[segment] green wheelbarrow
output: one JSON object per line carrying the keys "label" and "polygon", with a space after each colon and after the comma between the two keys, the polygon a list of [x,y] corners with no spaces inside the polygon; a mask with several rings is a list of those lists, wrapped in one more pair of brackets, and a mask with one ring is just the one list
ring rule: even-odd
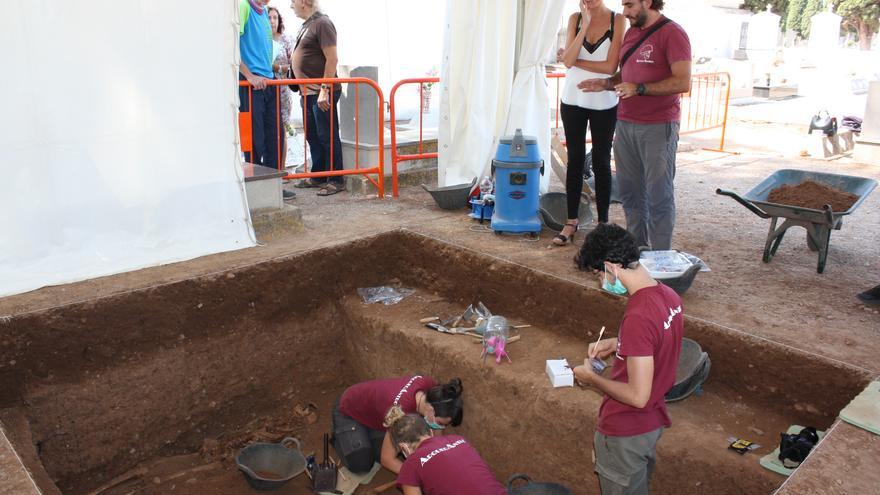
{"label": "green wheelbarrow", "polygon": [[[854,212],[877,185],[876,180],[852,176],[814,172],[792,169],[783,169],[775,172],[742,196],[732,191],[721,189],[716,190],[717,194],[731,197],[760,217],[772,219],[764,249],[763,261],[768,264],[775,254],[787,229],[797,226],[802,227],[807,231],[807,244],[810,250],[818,252],[818,260],[817,273],[823,273],[827,257],[831,230],[841,230],[843,217]],[[785,205],[768,202],[767,197],[771,191],[782,185],[796,185],[806,180],[811,180],[856,195],[858,198],[847,211],[841,212],[833,211],[829,205],[825,205],[822,210]],[[776,227],[780,218],[785,219],[781,226]]]}

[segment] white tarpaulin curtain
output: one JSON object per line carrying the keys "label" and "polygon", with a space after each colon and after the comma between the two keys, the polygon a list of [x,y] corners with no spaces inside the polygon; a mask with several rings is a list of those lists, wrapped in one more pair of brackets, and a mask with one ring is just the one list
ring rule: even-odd
{"label": "white tarpaulin curtain", "polygon": [[487,175],[500,136],[507,122],[514,68],[517,2],[512,0],[448,0],[441,78],[440,124],[438,131],[439,156],[438,161],[438,181],[440,186],[467,183],[475,177]]}
{"label": "white tarpaulin curtain", "polygon": [[555,43],[565,0],[525,0],[524,4],[522,37],[517,70],[512,89],[510,108],[504,135],[512,135],[518,129],[523,129],[523,134],[537,137],[540,153],[547,166],[544,174],[541,179],[541,191],[545,192],[549,189],[550,131],[550,105],[544,66],[545,59]]}
{"label": "white tarpaulin curtain", "polygon": [[[438,181],[441,186],[470,182],[473,178],[488,175],[500,136],[511,135],[518,128],[523,128],[524,134],[538,136],[541,155],[547,161],[550,155],[550,108],[543,63],[555,40],[565,0],[525,0],[524,21],[518,71],[514,81],[514,66],[518,0],[480,0],[462,1],[448,0],[444,53],[441,77],[442,92],[440,106]],[[549,182],[549,174],[542,177],[542,190],[546,192]]]}
{"label": "white tarpaulin curtain", "polygon": [[73,2],[31,0],[5,2],[0,22],[0,49],[6,76],[0,79],[0,92],[4,97],[0,128],[0,296],[255,245],[244,194],[237,135],[237,1],[84,0]]}

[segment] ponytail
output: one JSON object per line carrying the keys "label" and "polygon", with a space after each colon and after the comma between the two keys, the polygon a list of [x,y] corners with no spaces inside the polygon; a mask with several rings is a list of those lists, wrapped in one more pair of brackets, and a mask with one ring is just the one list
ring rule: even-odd
{"label": "ponytail", "polygon": [[459,426],[463,419],[463,402],[461,396],[463,388],[460,378],[453,378],[448,383],[440,385],[436,385],[427,391],[426,395],[426,399],[434,409],[435,417],[447,417],[451,419],[450,425],[455,426]]}

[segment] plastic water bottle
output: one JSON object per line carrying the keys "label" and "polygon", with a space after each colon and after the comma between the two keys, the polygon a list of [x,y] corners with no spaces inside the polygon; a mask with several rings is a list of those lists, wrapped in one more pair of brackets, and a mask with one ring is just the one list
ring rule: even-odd
{"label": "plastic water bottle", "polygon": [[[509,324],[505,317],[494,315],[488,319],[484,336],[485,341],[488,342],[494,337],[499,338],[491,342],[496,342],[499,340],[507,341],[509,336]],[[489,353],[494,353],[494,348],[486,348]]]}

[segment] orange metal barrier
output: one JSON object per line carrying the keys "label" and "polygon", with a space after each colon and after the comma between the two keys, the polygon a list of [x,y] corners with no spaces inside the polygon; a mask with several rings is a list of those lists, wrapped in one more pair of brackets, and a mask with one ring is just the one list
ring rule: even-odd
{"label": "orange metal barrier", "polygon": [[[681,103],[681,120],[680,135],[695,133],[718,128],[722,128],[719,147],[710,151],[725,152],[724,147],[731,85],[729,73],[723,72],[718,73],[694,74],[691,78],[691,88],[689,92],[682,94]],[[556,80],[556,106],[555,129],[560,129],[560,83],[565,77],[565,73],[549,73],[545,77]],[[592,142],[588,137],[586,143]]]}
{"label": "orange metal barrier", "polygon": [[721,127],[721,134],[719,147],[710,151],[724,152],[725,137],[731,86],[730,74],[722,71],[717,73],[695,74],[691,76],[691,90],[681,96],[681,120],[680,135],[689,134]]}
{"label": "orange metal barrier", "polygon": [[[392,193],[394,198],[398,198],[398,174],[397,167],[399,162],[423,159],[438,158],[438,152],[423,153],[423,121],[422,117],[424,110],[422,103],[424,88],[424,83],[437,83],[441,80],[436,77],[429,77],[427,78],[414,78],[401,80],[393,86],[389,98],[390,103],[391,137]],[[418,154],[399,155],[397,148],[396,103],[395,97],[398,89],[402,86],[408,84],[419,84],[419,135]]]}
{"label": "orange metal barrier", "polygon": [[[342,150],[334,150],[332,138],[330,149],[330,171],[314,172],[288,173],[284,179],[300,179],[354,175],[363,175],[376,186],[379,198],[384,198],[384,154],[380,151],[384,149],[384,112],[385,100],[383,92],[376,82],[366,78],[317,78],[313,79],[279,79],[267,81],[267,85],[276,87],[277,169],[283,170],[285,164],[281,163],[281,137],[282,127],[280,123],[281,116],[280,99],[281,87],[293,84],[308,85],[330,84],[331,90],[330,97],[331,105],[334,101],[335,83],[354,85],[355,96],[355,169],[334,170],[334,153],[342,153]],[[367,168],[361,168],[359,161],[359,92],[361,84],[366,84],[374,89],[378,97],[378,144],[380,152],[377,165]],[[251,133],[252,125],[250,112],[241,112],[239,116],[240,136],[243,153],[252,151]],[[306,138],[308,131],[307,120],[308,108],[303,108],[303,135],[305,156],[308,157],[308,145]],[[248,87],[248,98],[252,95],[251,85],[246,81],[239,81],[239,87]],[[332,112],[330,118],[331,135],[334,123]],[[369,174],[377,174],[377,179],[370,178]],[[307,89],[301,89],[305,95],[309,94]],[[252,100],[247,108],[252,109]]]}

